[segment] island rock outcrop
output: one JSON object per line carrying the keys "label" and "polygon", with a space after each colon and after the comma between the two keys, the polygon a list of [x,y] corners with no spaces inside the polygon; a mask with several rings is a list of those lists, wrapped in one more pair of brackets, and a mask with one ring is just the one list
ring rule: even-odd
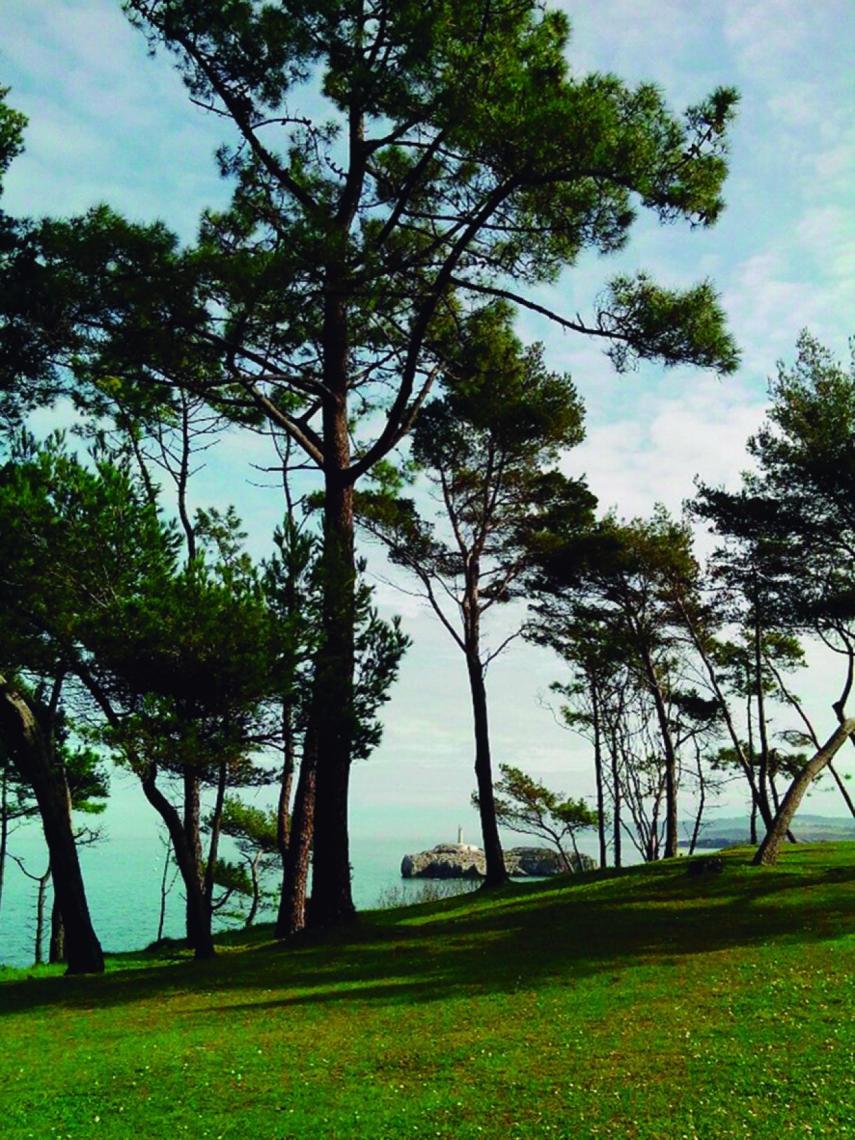
{"label": "island rock outcrop", "polygon": [[[485,876],[486,864],[483,850],[471,844],[440,844],[429,850],[403,856],[400,875],[405,878],[460,878],[479,879]],[[546,877],[568,871],[583,871],[597,868],[595,861],[586,855],[571,856],[570,864],[562,860],[557,852],[543,847],[516,847],[505,850],[505,863],[509,874],[514,877]]]}

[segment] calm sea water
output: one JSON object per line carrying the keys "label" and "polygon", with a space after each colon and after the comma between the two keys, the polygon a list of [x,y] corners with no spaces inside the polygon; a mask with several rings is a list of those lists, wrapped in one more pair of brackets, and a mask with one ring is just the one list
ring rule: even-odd
{"label": "calm sea water", "polygon": [[[123,951],[141,948],[156,939],[164,852],[156,838],[111,838],[107,841],[81,851],[81,859],[94,926],[106,951]],[[429,842],[422,834],[412,841],[364,836],[353,837],[351,848],[354,899],[358,910],[376,906],[386,892],[394,891],[416,900],[424,883],[400,878],[400,862],[405,853],[421,850],[447,838],[440,835]],[[0,911],[0,965],[21,966],[32,963],[35,926],[36,884],[26,878],[14,863],[8,864]],[[14,836],[13,849],[30,871],[41,873],[46,867],[44,843],[35,830]],[[181,937],[183,933],[183,898],[177,881],[167,900],[165,936]],[[511,843],[524,842],[517,837]],[[593,847],[585,846],[593,855]]]}

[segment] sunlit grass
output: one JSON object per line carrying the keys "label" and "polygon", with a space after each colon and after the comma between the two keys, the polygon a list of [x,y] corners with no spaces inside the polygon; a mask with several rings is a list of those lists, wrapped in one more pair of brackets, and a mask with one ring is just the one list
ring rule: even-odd
{"label": "sunlit grass", "polygon": [[105,978],[71,979],[23,971],[0,987],[2,1136],[443,1137],[705,1137],[850,1136],[855,1128],[852,973],[855,966],[855,845],[841,843],[788,849],[779,868],[754,870],[745,851],[730,852],[722,872],[690,877],[683,860],[638,869],[519,886],[367,915],[355,930],[324,939],[305,937],[281,949],[265,928],[224,938],[221,956],[212,964],[140,954],[116,956]]}

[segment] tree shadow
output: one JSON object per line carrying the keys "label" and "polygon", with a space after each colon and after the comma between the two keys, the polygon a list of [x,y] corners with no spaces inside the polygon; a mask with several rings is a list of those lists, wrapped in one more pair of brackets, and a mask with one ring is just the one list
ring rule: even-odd
{"label": "tree shadow", "polygon": [[418,908],[369,914],[355,927],[225,952],[210,962],[179,961],[115,972],[98,978],[44,978],[0,985],[0,1009],[21,1011],[47,1005],[84,1010],[187,997],[189,1004],[173,1003],[172,1016],[203,1019],[226,1013],[336,1003],[419,1004],[461,995],[510,992],[545,982],[568,986],[601,973],[616,974],[630,968],[679,961],[698,954],[783,941],[809,944],[835,937],[855,926],[848,888],[855,883],[855,866],[817,866],[795,874],[785,869],[750,869],[731,856],[720,874],[689,876],[686,859],[667,866],[573,876],[554,882],[511,886],[476,898],[471,894]]}

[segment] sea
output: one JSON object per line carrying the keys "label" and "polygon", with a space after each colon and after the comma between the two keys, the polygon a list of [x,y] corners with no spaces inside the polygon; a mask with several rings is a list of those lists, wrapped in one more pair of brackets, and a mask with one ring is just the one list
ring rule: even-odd
{"label": "sea", "polygon": [[[157,938],[165,849],[158,836],[120,836],[80,849],[80,857],[93,924],[106,953],[142,949]],[[352,886],[355,904],[358,910],[420,901],[427,881],[401,879],[400,866],[404,854],[426,849],[436,843],[454,841],[456,836],[439,834],[427,839],[422,828],[414,828],[411,842],[406,836],[387,837],[361,833],[351,838]],[[23,967],[34,962],[37,884],[26,876],[15,862],[8,861],[0,906],[0,966]],[[10,847],[31,874],[41,874],[48,863],[43,839],[35,828],[13,834]],[[183,937],[184,902],[178,879],[167,896],[164,937]],[[532,843],[522,836],[506,837],[508,846]],[[238,917],[220,919],[218,926],[241,925]],[[579,847],[595,856],[595,844],[586,842]],[[274,916],[269,909],[258,921],[269,920]],[[272,874],[269,886],[276,887],[278,875]],[[46,955],[49,931],[45,931],[44,950]],[[45,914],[49,925],[50,894]],[[227,847],[223,854],[233,858]]]}

